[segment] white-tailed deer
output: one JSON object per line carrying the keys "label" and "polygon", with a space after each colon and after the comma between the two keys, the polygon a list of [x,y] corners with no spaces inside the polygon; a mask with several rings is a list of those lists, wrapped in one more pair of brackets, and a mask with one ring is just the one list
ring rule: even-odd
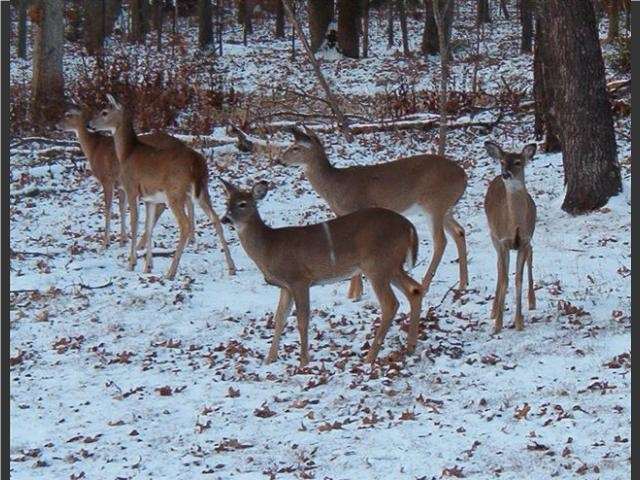
{"label": "white-tailed deer", "polygon": [[410,327],[407,342],[407,352],[413,352],[416,347],[423,288],[406,273],[403,266],[407,261],[411,266],[417,258],[418,242],[415,226],[403,216],[389,210],[377,208],[364,209],[320,224],[297,227],[271,228],[265,224],[258,213],[257,202],[266,196],[268,188],[265,182],[256,183],[251,191],[243,191],[224,181],[228,196],[227,209],[223,222],[233,222],[237,230],[242,246],[261,271],[268,283],[280,287],[280,300],[274,316],[275,328],[267,363],[277,360],[279,341],[293,303],[295,302],[301,347],[300,363],[303,367],[308,361],[309,288],[314,285],[330,283],[361,273],[368,277],[381,305],[381,322],[367,356],[367,361],[374,362],[398,308],[398,302],[391,288],[392,284],[402,291],[410,303]]}
{"label": "white-tailed deer", "polygon": [[[467,176],[464,170],[454,162],[442,156],[427,154],[403,158],[381,164],[343,168],[336,168],[331,165],[322,143],[315,133],[308,129],[293,128],[295,141],[283,154],[281,160],[285,165],[302,165],[308,179],[317,193],[326,200],[336,215],[342,215],[368,207],[381,207],[403,214],[416,206],[420,207],[431,217],[433,242],[433,257],[421,284],[426,294],[443,255],[447,243],[445,231],[455,240],[459,256],[459,289],[467,289],[468,279],[466,245],[464,228],[454,219],[451,210],[466,190]],[[359,298],[362,292],[361,276],[352,278],[349,294],[350,298]]]}
{"label": "white-tailed deer", "polygon": [[136,251],[139,198],[146,202],[147,210],[145,223],[147,235],[145,272],[150,272],[152,268],[152,237],[155,220],[156,205],[160,203],[167,204],[176,218],[180,231],[180,236],[172,262],[166,276],[170,279],[174,278],[185,245],[191,233],[191,225],[184,209],[189,199],[196,201],[211,221],[220,240],[230,274],[235,274],[235,267],[228,248],[218,216],[212,208],[208,190],[208,173],[206,161],[200,154],[184,145],[166,149],[160,149],[141,142],[135,132],[130,112],[109,95],[108,97],[111,107],[103,110],[90,123],[90,127],[99,130],[108,130],[112,132],[117,157],[120,163],[121,180],[129,203],[130,213],[131,242],[129,260],[129,267],[132,271],[136,264]]}
{"label": "white-tailed deer", "polygon": [[516,289],[516,310],[514,320],[516,330],[522,330],[524,326],[521,304],[523,269],[526,261],[528,268],[528,301],[530,310],[536,309],[536,304],[532,273],[532,251],[531,240],[534,232],[536,220],[536,206],[526,188],[524,172],[525,166],[533,157],[536,151],[536,144],[529,144],[519,153],[505,152],[494,142],[484,142],[489,156],[499,161],[502,173],[491,181],[486,194],[484,204],[492,241],[497,253],[497,285],[491,315],[495,322],[494,332],[498,333],[502,330],[505,299],[508,283],[510,250],[517,250],[515,283]]}
{"label": "white-tailed deer", "polygon": [[[89,118],[80,108],[72,107],[65,112],[62,121],[58,123],[58,127],[64,131],[75,133],[93,174],[101,185],[103,190],[105,217],[105,233],[103,243],[106,248],[110,243],[110,225],[113,194],[115,189],[118,199],[118,205],[120,216],[120,245],[124,245],[127,239],[126,218],[126,196],[120,186],[120,165],[116,155],[113,138],[88,130],[86,124]],[[139,135],[138,139],[144,143],[162,149],[175,147],[183,144],[180,140],[161,132]],[[193,205],[190,201],[188,211],[193,228]],[[156,223],[164,209],[164,205],[159,205],[156,214]],[[138,248],[146,243],[146,229]]]}

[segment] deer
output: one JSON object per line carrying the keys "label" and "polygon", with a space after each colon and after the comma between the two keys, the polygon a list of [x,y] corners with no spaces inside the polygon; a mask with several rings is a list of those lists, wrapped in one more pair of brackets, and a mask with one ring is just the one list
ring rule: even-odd
{"label": "deer", "polygon": [[[389,209],[402,214],[412,210],[416,207],[421,208],[431,219],[431,228],[434,246],[432,258],[421,284],[427,294],[447,243],[445,231],[454,239],[459,255],[459,289],[466,290],[468,283],[468,278],[465,230],[454,218],[451,210],[463,195],[467,184],[467,176],[464,169],[448,158],[439,155],[425,154],[401,158],[381,164],[343,168],[335,168],[329,160],[322,142],[314,132],[307,128],[293,127],[294,142],[283,152],[280,160],[285,166],[302,165],[306,176],[316,192],[325,199],[336,216],[344,215],[368,207],[379,207]],[[358,301],[362,293],[362,278],[356,275],[351,281],[348,297]]]}
{"label": "deer", "polygon": [[208,169],[203,156],[185,145],[180,145],[164,150],[140,141],[134,129],[131,112],[109,94],[107,98],[110,106],[102,110],[89,124],[92,129],[112,132],[116,154],[120,165],[121,179],[130,209],[130,219],[131,241],[129,257],[129,270],[134,270],[137,259],[136,251],[138,215],[138,202],[141,198],[147,205],[145,224],[146,234],[146,257],[143,271],[148,274],[153,268],[152,237],[155,220],[156,205],[161,203],[168,204],[179,226],[180,234],[175,253],[169,268],[165,275],[167,279],[174,279],[186,242],[191,235],[191,223],[184,209],[189,199],[197,203],[212,223],[222,246],[229,274],[234,275],[236,270],[218,216],[212,208],[208,190]]}
{"label": "deer", "polygon": [[526,187],[525,180],[525,166],[532,160],[537,148],[535,143],[526,145],[520,153],[504,151],[497,143],[487,141],[484,145],[489,156],[500,163],[501,173],[490,182],[484,201],[484,208],[492,241],[497,254],[497,284],[490,318],[495,319],[494,333],[499,333],[503,326],[503,316],[506,292],[508,287],[510,250],[517,251],[515,279],[516,297],[516,307],[514,322],[516,330],[522,330],[524,326],[522,311],[522,281],[524,265],[527,262],[528,278],[528,310],[535,310],[536,304],[532,273],[533,250],[531,244],[536,222],[536,206]]}
{"label": "deer", "polygon": [[[57,126],[62,131],[75,133],[83,153],[87,159],[93,174],[101,185],[104,199],[105,229],[103,244],[104,248],[108,248],[110,244],[110,228],[112,204],[114,190],[118,198],[118,208],[120,215],[120,237],[119,242],[122,247],[127,241],[126,216],[126,198],[120,183],[120,166],[116,155],[113,138],[87,129],[88,114],[75,105],[67,109],[62,119]],[[184,145],[180,140],[161,132],[138,135],[139,141],[163,149]],[[193,231],[194,228],[193,205],[189,200],[188,212]],[[163,204],[159,204],[156,213],[155,224],[165,208]],[[146,243],[146,230],[138,246],[138,250]]]}
{"label": "deer", "polygon": [[300,367],[309,363],[308,342],[308,328],[310,312],[309,290],[312,286],[333,283],[361,272],[370,280],[381,307],[381,322],[366,358],[366,362],[374,363],[399,305],[391,286],[398,287],[410,303],[410,325],[406,348],[407,354],[415,351],[417,341],[423,289],[404,269],[404,264],[415,265],[418,251],[418,238],[414,225],[404,217],[392,211],[379,208],[367,208],[318,224],[271,229],[261,218],[256,204],[267,195],[269,187],[265,181],[255,183],[250,190],[243,190],[222,179],[227,195],[227,208],[222,222],[232,224],[237,231],[242,247],[264,275],[266,283],[280,288],[280,297],[274,317],[275,328],[269,352],[265,360],[267,364],[277,360],[279,342],[293,304],[295,303],[300,342]]}

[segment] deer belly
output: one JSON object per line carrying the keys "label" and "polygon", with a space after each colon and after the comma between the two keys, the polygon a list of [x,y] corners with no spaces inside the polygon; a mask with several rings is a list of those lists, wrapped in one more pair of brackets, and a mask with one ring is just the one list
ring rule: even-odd
{"label": "deer belly", "polygon": [[325,277],[317,280],[313,282],[313,285],[328,285],[349,279],[356,275],[362,274],[359,269],[354,269],[347,272],[336,273],[335,276]]}
{"label": "deer belly", "polygon": [[153,203],[167,203],[167,198],[165,193],[161,191],[157,191],[150,194],[146,194],[142,196],[143,201]]}

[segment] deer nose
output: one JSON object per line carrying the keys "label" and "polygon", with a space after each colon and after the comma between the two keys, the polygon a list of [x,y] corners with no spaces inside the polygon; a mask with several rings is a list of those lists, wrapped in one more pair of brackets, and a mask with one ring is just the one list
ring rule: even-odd
{"label": "deer nose", "polygon": [[502,172],[502,177],[503,179],[507,179],[511,178],[511,173],[509,172]]}
{"label": "deer nose", "polygon": [[232,223],[228,216],[226,215],[224,215],[221,219],[221,223],[228,225]]}

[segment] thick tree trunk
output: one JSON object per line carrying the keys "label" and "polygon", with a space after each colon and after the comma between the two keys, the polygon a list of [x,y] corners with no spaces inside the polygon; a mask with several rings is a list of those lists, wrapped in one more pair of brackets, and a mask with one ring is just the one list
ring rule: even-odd
{"label": "thick tree trunk", "polygon": [[154,8],[153,17],[153,26],[156,31],[156,38],[157,48],[159,52],[162,48],[162,36],[164,17],[164,0],[154,0],[153,4]]}
{"label": "thick tree trunk", "polygon": [[122,6],[122,0],[105,0],[106,7],[105,22],[105,36],[109,36],[113,31],[116,22],[121,12]]}
{"label": "thick tree trunk", "polygon": [[508,20],[510,18],[507,6],[507,0],[500,0],[500,8],[504,18]]}
{"label": "thick tree trunk", "polygon": [[311,48],[314,53],[318,51],[324,42],[329,25],[334,18],[334,4],[333,0],[309,0],[308,5],[308,11],[310,43]]}
{"label": "thick tree trunk", "polygon": [[337,33],[339,49],[343,55],[353,58],[359,58],[359,35],[360,7],[359,2],[352,0],[338,0],[338,29]]}
{"label": "thick tree trunk", "polygon": [[27,15],[26,0],[19,0],[17,5],[18,11],[18,21],[17,56],[26,60],[27,52]]}
{"label": "thick tree trunk", "polygon": [[362,55],[363,58],[367,58],[369,51],[369,0],[363,0],[362,30],[363,35]]}
{"label": "thick tree trunk", "polygon": [[476,22],[478,25],[491,22],[489,4],[488,0],[477,0],[477,17]]}
{"label": "thick tree trunk", "polygon": [[63,54],[64,30],[63,5],[62,0],[41,0],[34,7],[33,17],[36,31],[33,58],[32,96],[32,114],[35,122],[51,121],[56,120],[60,112],[60,108],[64,101],[64,81],[62,64]]}
{"label": "thick tree trunk", "polygon": [[198,33],[198,42],[200,49],[209,49],[213,44],[213,33],[211,0],[198,0],[198,24],[199,28]]}
{"label": "thick tree trunk", "polygon": [[285,14],[283,5],[282,0],[278,0],[276,14],[275,37],[278,38],[285,38]]}
{"label": "thick tree trunk", "polygon": [[611,42],[619,36],[619,22],[620,4],[620,0],[608,0],[607,8],[608,10],[608,29],[607,40]]}
{"label": "thick tree trunk", "polygon": [[130,10],[131,28],[130,35],[131,41],[138,43],[143,43],[147,32],[148,32],[148,24],[147,9],[145,5],[146,1],[144,0],[130,0]]}
{"label": "thick tree trunk", "polygon": [[432,5],[433,12],[437,30],[441,64],[440,93],[439,98],[440,122],[439,131],[438,154],[442,156],[445,155],[447,133],[447,109],[446,107],[448,96],[449,58],[448,42],[446,38],[446,23],[445,18],[454,8],[454,0],[437,0]]}
{"label": "thick tree trunk", "polygon": [[84,27],[84,41],[87,52],[91,55],[97,55],[101,52],[106,32],[106,7],[105,0],[83,0]]}
{"label": "thick tree trunk", "polygon": [[397,6],[399,14],[402,36],[403,48],[403,52],[406,57],[410,56],[411,54],[409,45],[408,34],[405,0],[397,0]]}
{"label": "thick tree trunk", "polygon": [[[440,53],[439,39],[436,21],[434,15],[433,0],[424,0],[425,10],[425,26],[422,38],[421,50],[423,54],[436,55]],[[447,50],[448,53],[454,16],[455,8],[455,3],[453,0],[451,7],[447,9],[444,16],[445,38]],[[443,0],[438,0],[440,9],[442,11],[446,2]]]}
{"label": "thick tree trunk", "polygon": [[556,152],[561,150],[561,146],[559,138],[559,128],[556,119],[551,111],[551,85],[547,85],[548,79],[546,72],[547,66],[551,60],[548,56],[548,46],[544,44],[544,38],[542,34],[543,28],[541,20],[537,18],[535,27],[536,37],[534,56],[534,80],[533,91],[535,102],[535,119],[534,132],[537,139],[544,139],[543,151],[548,152]]}
{"label": "thick tree trunk", "polygon": [[544,65],[545,87],[549,86],[551,104],[559,123],[565,175],[566,195],[561,209],[573,214],[584,213],[601,207],[607,203],[608,199],[621,191],[621,178],[617,155],[611,107],[607,95],[604,65],[598,35],[597,24],[591,3],[583,0],[547,0],[538,4],[545,52],[543,59]]}
{"label": "thick tree trunk", "polygon": [[394,2],[390,0],[387,3],[387,27],[388,49],[392,48],[394,44]]}
{"label": "thick tree trunk", "polygon": [[521,53],[532,53],[533,22],[533,17],[532,0],[520,0],[520,17],[522,29],[521,42]]}

